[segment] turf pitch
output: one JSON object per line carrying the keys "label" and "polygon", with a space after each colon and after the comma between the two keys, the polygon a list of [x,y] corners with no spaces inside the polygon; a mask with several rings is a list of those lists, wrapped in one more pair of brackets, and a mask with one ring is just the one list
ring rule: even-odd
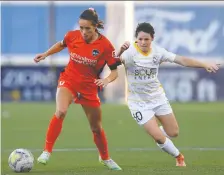
{"label": "turf pitch", "polygon": [[[107,135],[111,157],[123,168],[123,171],[116,172],[108,170],[98,163],[98,154],[95,147],[87,120],[82,109],[79,105],[71,105],[64,123],[63,130],[55,146],[55,150],[48,165],[45,166],[35,163],[33,170],[27,174],[38,175],[110,175],[118,174],[125,175],[147,175],[151,174],[156,175],[224,175],[224,129],[223,125],[224,121],[224,103],[176,103],[172,105],[179,123],[180,129],[180,134],[178,138],[174,139],[174,142],[185,155],[187,166],[186,168],[175,167],[175,160],[167,154],[159,150],[151,138],[136,123],[131,117],[127,106],[123,105],[111,105],[113,104],[102,105],[103,115],[103,126]],[[11,171],[8,166],[8,157],[11,151],[17,148],[26,148],[31,150],[35,156],[35,160],[40,153],[44,143],[45,133],[50,119],[55,109],[55,103],[2,103],[1,133],[2,139],[1,160],[2,174],[6,175],[16,174]]]}

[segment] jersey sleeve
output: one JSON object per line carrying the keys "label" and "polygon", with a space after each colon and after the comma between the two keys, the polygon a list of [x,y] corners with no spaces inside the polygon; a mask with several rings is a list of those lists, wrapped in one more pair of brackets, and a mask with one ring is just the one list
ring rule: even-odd
{"label": "jersey sleeve", "polygon": [[61,43],[63,46],[67,46],[67,44],[69,36],[69,32],[67,32],[64,36],[63,41],[62,39]]}
{"label": "jersey sleeve", "polygon": [[125,64],[123,65],[127,65],[125,66],[129,65],[133,63],[133,57],[135,54],[135,53],[133,49],[133,45],[130,45],[130,47],[122,53],[121,57],[121,61]]}
{"label": "jersey sleeve", "polygon": [[177,55],[171,52],[168,52],[166,49],[162,48],[160,48],[160,50],[162,54],[162,56],[161,61],[164,62],[172,62],[170,63],[174,62],[176,56]]}
{"label": "jersey sleeve", "polygon": [[129,59],[130,59],[130,54],[129,49],[125,51],[124,51],[121,56],[120,58],[123,63],[126,64],[127,64]]}
{"label": "jersey sleeve", "polygon": [[117,66],[121,64],[120,58],[116,56],[116,52],[114,47],[113,46],[109,41],[105,48],[104,55],[104,59],[105,59],[107,64],[111,70],[113,70],[117,69]]}
{"label": "jersey sleeve", "polygon": [[64,46],[68,46],[69,43],[71,39],[74,40],[72,39],[77,39],[77,36],[78,32],[76,31],[68,31],[65,35],[62,41],[61,42]]}

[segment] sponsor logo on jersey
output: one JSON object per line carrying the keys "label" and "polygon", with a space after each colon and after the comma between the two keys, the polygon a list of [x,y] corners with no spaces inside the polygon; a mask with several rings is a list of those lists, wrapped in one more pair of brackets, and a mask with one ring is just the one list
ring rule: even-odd
{"label": "sponsor logo on jersey", "polygon": [[82,64],[90,66],[95,66],[97,64],[97,60],[89,59],[91,58],[84,57],[75,53],[72,53],[71,51],[70,56],[71,60],[72,60],[78,64]]}
{"label": "sponsor logo on jersey", "polygon": [[134,73],[136,81],[137,80],[146,80],[154,78],[156,78],[157,70],[156,68],[142,68],[138,69],[135,69]]}

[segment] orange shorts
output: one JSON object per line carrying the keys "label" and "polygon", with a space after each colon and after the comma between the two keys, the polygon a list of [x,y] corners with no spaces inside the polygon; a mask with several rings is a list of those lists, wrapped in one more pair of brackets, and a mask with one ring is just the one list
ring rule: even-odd
{"label": "orange shorts", "polygon": [[85,87],[85,85],[80,86],[80,84],[73,81],[62,73],[61,74],[58,81],[58,88],[63,87],[67,88],[72,94],[74,98],[74,101],[75,103],[89,106],[94,107],[99,107],[101,103],[100,102],[100,97],[99,99],[97,90],[94,92],[89,91],[85,91],[83,87]]}

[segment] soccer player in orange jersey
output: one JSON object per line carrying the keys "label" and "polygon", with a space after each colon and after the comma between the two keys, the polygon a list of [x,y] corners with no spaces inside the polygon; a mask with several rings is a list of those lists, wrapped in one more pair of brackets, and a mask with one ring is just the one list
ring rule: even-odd
{"label": "soccer player in orange jersey", "polygon": [[[58,42],[45,52],[36,56],[33,60],[37,63],[43,60],[50,55],[59,52],[67,47],[70,57],[69,63],[61,73],[58,81],[58,85],[56,95],[56,110],[49,124],[47,132],[44,150],[37,160],[40,163],[47,164],[56,140],[61,132],[63,121],[66,115],[68,107],[72,103],[73,99],[75,103],[81,104],[84,111],[87,117],[93,134],[94,140],[99,152],[99,161],[105,165],[110,169],[115,170],[121,170],[121,168],[109,157],[107,141],[104,130],[103,131],[101,120],[102,117],[100,104],[100,100],[98,96],[98,87],[104,87],[109,83],[115,80],[118,76],[117,69],[118,64],[115,57],[115,49],[106,37],[99,33],[98,29],[103,29],[103,22],[99,20],[96,11],[92,8],[91,8],[84,11],[80,16],[79,22],[80,30],[71,31],[67,32],[63,40]],[[99,79],[99,75],[106,63],[108,65],[111,71],[110,75],[104,79]]]}

